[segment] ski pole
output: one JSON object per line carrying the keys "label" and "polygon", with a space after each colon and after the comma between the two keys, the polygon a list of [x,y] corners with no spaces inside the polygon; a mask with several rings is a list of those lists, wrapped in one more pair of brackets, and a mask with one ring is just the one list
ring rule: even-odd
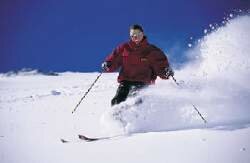
{"label": "ski pole", "polygon": [[[194,109],[198,114],[204,122],[206,125],[207,121],[206,120],[202,115],[198,109],[193,103],[192,105]],[[176,86],[177,84],[180,88],[181,86],[174,77],[175,76],[171,75],[172,78],[176,84]]]}
{"label": "ski pole", "polygon": [[97,77],[94,82],[93,82],[89,88],[85,93],[84,95],[80,100],[72,112],[72,115],[74,113],[82,101],[87,95],[95,84],[101,76],[103,73],[102,71]]}
{"label": "ski pole", "polygon": [[181,87],[181,86],[174,77],[174,76],[171,75],[172,78],[176,84],[177,85]]}

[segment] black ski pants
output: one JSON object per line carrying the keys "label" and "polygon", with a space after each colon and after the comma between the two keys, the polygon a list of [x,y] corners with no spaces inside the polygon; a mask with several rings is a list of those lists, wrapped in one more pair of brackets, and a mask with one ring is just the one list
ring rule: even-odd
{"label": "black ski pants", "polygon": [[121,81],[119,85],[115,95],[113,99],[111,101],[111,106],[113,106],[122,102],[126,100],[128,96],[135,96],[137,91],[138,91],[143,88],[147,86],[148,85],[142,82],[132,81]]}

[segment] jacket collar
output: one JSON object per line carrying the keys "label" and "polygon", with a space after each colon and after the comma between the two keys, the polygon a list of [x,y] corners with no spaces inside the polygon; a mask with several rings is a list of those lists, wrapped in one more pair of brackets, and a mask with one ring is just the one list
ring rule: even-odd
{"label": "jacket collar", "polygon": [[149,44],[147,40],[147,38],[145,35],[143,39],[139,44],[137,44],[131,40],[129,41],[129,45],[132,49],[136,48],[136,49],[140,48],[144,48],[145,47]]}

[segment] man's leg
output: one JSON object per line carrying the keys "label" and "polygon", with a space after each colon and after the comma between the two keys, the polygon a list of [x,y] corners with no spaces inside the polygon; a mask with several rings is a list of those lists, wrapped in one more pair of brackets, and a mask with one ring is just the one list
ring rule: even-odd
{"label": "man's leg", "polygon": [[126,100],[127,97],[129,93],[130,87],[130,85],[125,82],[122,82],[119,86],[116,93],[115,97],[111,100],[111,106],[118,104]]}
{"label": "man's leg", "polygon": [[[140,91],[140,90],[144,89],[147,85],[143,83],[135,82],[134,85],[131,86],[130,89],[128,96],[129,97],[136,97]],[[141,97],[137,97],[135,100],[135,105],[138,105],[142,103],[143,101]]]}
{"label": "man's leg", "polygon": [[139,93],[138,92],[147,86],[145,83],[141,82],[130,82],[131,87],[130,85],[129,95],[128,96],[134,97],[135,96]]}

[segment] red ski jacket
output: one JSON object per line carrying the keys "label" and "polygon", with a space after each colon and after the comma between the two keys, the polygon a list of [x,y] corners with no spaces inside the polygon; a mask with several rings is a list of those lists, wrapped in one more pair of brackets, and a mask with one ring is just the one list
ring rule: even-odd
{"label": "red ski jacket", "polygon": [[142,82],[148,84],[152,84],[156,80],[157,76],[161,77],[163,79],[167,79],[166,74],[165,68],[169,66],[168,60],[166,56],[160,49],[153,45],[148,43],[147,39],[145,36],[141,43],[138,45],[131,41],[122,44],[115,48],[114,51],[104,60],[111,63],[111,67],[109,67],[108,72],[113,72],[120,69],[118,78],[118,82],[125,81],[123,80],[130,81],[135,81]]}

